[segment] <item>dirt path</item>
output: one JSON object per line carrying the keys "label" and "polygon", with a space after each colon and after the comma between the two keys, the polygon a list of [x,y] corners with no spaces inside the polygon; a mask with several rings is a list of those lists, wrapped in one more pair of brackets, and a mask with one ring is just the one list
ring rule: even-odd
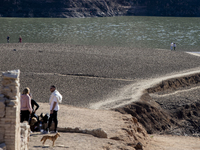
{"label": "dirt path", "polygon": [[191,137],[179,136],[167,136],[157,135],[153,135],[151,136],[153,140],[151,142],[148,146],[148,150],[199,150],[200,148],[200,138]]}
{"label": "dirt path", "polygon": [[[68,127],[75,128],[77,127],[81,129],[90,129],[101,128],[108,133],[108,138],[99,138],[89,134],[78,133],[60,132],[61,136],[56,141],[55,147],[52,147],[52,142],[48,140],[46,141],[45,145],[42,145],[41,139],[44,134],[42,134],[39,132],[35,132],[31,134],[29,145],[29,150],[38,150],[42,149],[49,150],[65,150],[63,149],[72,150],[118,150],[122,149],[133,150],[135,149],[130,145],[130,140],[128,145],[125,136],[129,136],[120,129],[124,129],[132,124],[126,124],[130,121],[126,120],[131,116],[129,115],[123,115],[117,112],[112,111],[100,110],[94,110],[69,106],[65,105],[61,105],[61,108],[58,114],[59,123],[58,127]],[[149,134],[145,139],[146,142],[143,144],[146,145],[143,150],[200,150],[200,138],[180,136],[160,135],[155,134],[151,135]],[[42,112],[48,112],[50,106],[46,103],[39,103],[40,107],[37,112],[38,115]],[[118,137],[122,139],[123,135],[126,140],[123,141],[119,140],[114,140],[109,137]],[[134,143],[134,140],[131,141]],[[125,120],[123,119],[125,116]],[[144,138],[142,141],[144,142]]]}

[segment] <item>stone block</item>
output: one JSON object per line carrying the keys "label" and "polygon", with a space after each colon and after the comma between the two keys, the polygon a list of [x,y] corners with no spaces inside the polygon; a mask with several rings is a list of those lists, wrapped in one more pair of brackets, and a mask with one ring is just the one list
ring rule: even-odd
{"label": "stone block", "polygon": [[[6,144],[6,150],[15,150],[15,143],[11,142],[13,143]],[[6,143],[6,142],[5,141],[5,143]]]}
{"label": "stone block", "polygon": [[15,79],[19,78],[20,72],[19,68],[18,70],[13,70],[5,72],[2,73],[2,77],[5,78],[11,78]]}
{"label": "stone block", "polygon": [[5,133],[5,140],[8,139],[14,140],[15,138],[15,134],[11,135],[6,135]]}
{"label": "stone block", "polygon": [[5,130],[4,127],[0,127],[0,133],[3,134],[4,134]]}
{"label": "stone block", "polygon": [[[6,107],[6,115],[10,113],[16,113],[17,111],[17,107],[13,106],[15,107]],[[15,103],[17,102],[14,101],[9,101]],[[15,114],[15,116],[16,116],[16,115]]]}
{"label": "stone block", "polygon": [[5,107],[5,99],[1,99],[0,102],[0,106],[1,108]]}
{"label": "stone block", "polygon": [[8,93],[11,92],[10,88],[6,86],[7,87],[3,87],[1,91],[3,95],[8,96]]}
{"label": "stone block", "polygon": [[12,107],[17,106],[18,102],[17,100],[10,100],[8,104],[7,102],[7,106],[9,107]]}
{"label": "stone block", "polygon": [[4,95],[2,94],[0,94],[0,100],[4,100]]}
{"label": "stone block", "polygon": [[[16,112],[17,108],[18,107],[6,107],[6,113],[9,112]],[[11,102],[13,100],[8,101]]]}
{"label": "stone block", "polygon": [[3,120],[5,124],[12,124],[16,122],[16,119],[14,118],[7,118],[7,115],[5,118],[1,118],[2,120],[2,122]]}
{"label": "stone block", "polygon": [[4,138],[4,134],[2,133],[0,133],[0,140],[2,141]]}
{"label": "stone block", "polygon": [[0,118],[0,131],[4,129],[5,123],[4,118]]}
{"label": "stone block", "polygon": [[16,85],[14,86],[19,87],[20,86],[19,79],[18,79],[14,81],[13,80],[12,85]]}
{"label": "stone block", "polygon": [[5,116],[5,111],[1,110],[0,114],[0,118],[6,117]]}

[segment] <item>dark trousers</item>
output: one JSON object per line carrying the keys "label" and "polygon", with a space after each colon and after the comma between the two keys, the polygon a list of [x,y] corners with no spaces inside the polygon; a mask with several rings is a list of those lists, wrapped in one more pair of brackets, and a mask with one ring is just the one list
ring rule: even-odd
{"label": "dark trousers", "polygon": [[21,117],[20,122],[27,121],[29,122],[30,113],[29,110],[21,110]]}
{"label": "dark trousers", "polygon": [[57,111],[54,110],[52,115],[51,113],[50,116],[48,125],[48,129],[50,129],[52,122],[53,120],[55,124],[55,128],[54,131],[58,130],[57,129],[58,122],[57,117]]}

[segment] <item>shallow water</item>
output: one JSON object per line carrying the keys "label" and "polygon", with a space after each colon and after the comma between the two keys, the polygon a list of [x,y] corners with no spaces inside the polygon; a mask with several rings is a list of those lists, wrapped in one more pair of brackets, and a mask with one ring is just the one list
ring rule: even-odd
{"label": "shallow water", "polygon": [[22,36],[22,42],[27,43],[63,43],[75,45],[99,45],[110,46],[133,47],[149,48],[164,49],[170,49],[170,43],[174,41],[177,45],[176,51],[198,51],[200,44],[200,37],[199,18],[161,17],[146,17],[125,16],[121,17],[116,17],[94,18],[0,18],[0,43],[7,43],[6,38],[9,34],[11,43],[17,43],[20,35]]}

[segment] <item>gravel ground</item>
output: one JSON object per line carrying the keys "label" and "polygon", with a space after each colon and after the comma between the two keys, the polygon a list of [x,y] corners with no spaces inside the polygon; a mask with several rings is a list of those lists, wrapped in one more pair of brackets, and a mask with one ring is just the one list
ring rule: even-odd
{"label": "gravel ground", "polygon": [[[117,96],[119,91],[123,88],[130,85],[138,85],[137,83],[143,84],[145,82],[139,82],[142,80],[157,78],[161,76],[167,76],[170,74],[178,74],[185,71],[199,69],[200,58],[183,52],[164,50],[142,49],[138,49],[115,47],[77,46],[54,44],[39,44],[16,43],[12,44],[0,44],[0,52],[2,56],[0,58],[0,72],[15,69],[20,69],[21,73],[20,81],[21,85],[21,91],[26,86],[30,87],[32,93],[35,101],[47,103],[50,95],[49,89],[50,85],[55,84],[63,96],[63,104],[66,104],[81,107],[89,107],[91,103],[96,103],[113,96]],[[81,149],[84,144],[84,148],[89,147],[93,150],[93,145],[88,145],[88,142],[101,143],[100,145],[96,145],[96,149],[101,149],[104,145],[106,150],[112,144],[111,141],[106,141],[99,139],[95,139],[91,136],[79,134],[71,134],[67,133],[61,135],[64,136],[57,141],[58,147],[60,144],[60,149],[77,149],[76,146],[80,144],[79,148]],[[178,147],[168,146],[172,142],[169,140],[177,141],[183,141],[183,137],[177,140],[173,140],[173,138],[163,137],[164,141],[159,137],[156,136],[153,138],[155,143],[150,143],[154,150],[156,149],[175,149],[187,143],[189,143],[187,138],[183,144],[176,145]],[[176,99],[172,94],[161,98],[157,95],[150,95],[157,101],[164,104],[168,101],[174,105],[172,101],[177,101],[181,102],[180,98],[183,98],[187,100],[188,94],[183,92],[185,94],[176,94]],[[43,147],[40,142],[36,146],[34,141],[36,141],[42,137],[42,135],[37,133],[31,137],[31,149],[55,149],[51,147]],[[197,89],[192,90],[194,91],[188,91],[190,95],[192,95],[191,101],[196,100],[195,96],[199,93]],[[190,145],[186,145],[184,149],[188,149],[190,146],[194,149],[199,149],[199,139],[197,139],[193,147]],[[40,108],[41,111],[48,112],[47,108]],[[113,141],[114,145],[118,143],[119,142]],[[81,143],[79,139],[83,139]],[[67,127],[69,125],[63,124]],[[79,120],[79,117],[75,118]],[[52,143],[46,143],[50,145]]]}
{"label": "gravel ground", "polygon": [[145,49],[138,49],[115,47],[79,46],[77,45],[45,44],[12,43],[8,44],[0,44],[0,52],[2,56],[0,58],[0,71],[4,71],[16,69],[20,69],[21,73],[20,81],[21,85],[21,91],[26,86],[30,87],[34,100],[41,102],[48,102],[49,96],[50,95],[49,88],[51,84],[55,84],[64,97],[63,103],[66,104],[83,107],[89,107],[89,104],[101,101],[106,99],[114,94],[115,95],[123,87],[137,82],[142,79],[146,79],[153,78],[194,68],[199,67],[200,61],[199,57],[187,54],[187,53],[176,51],[163,50]]}

